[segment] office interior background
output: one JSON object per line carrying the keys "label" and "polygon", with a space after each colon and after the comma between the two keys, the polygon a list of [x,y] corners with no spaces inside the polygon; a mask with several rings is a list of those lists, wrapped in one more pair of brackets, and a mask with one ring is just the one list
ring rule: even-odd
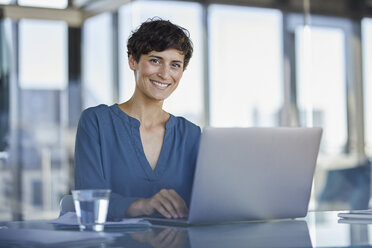
{"label": "office interior background", "polygon": [[177,90],[165,103],[165,109],[175,115],[184,116],[200,126],[231,127],[321,126],[324,131],[313,185],[310,210],[366,209],[371,206],[371,172],[369,160],[372,154],[372,0],[260,0],[158,1],[103,0],[0,0],[0,220],[24,220],[57,218],[59,211],[59,199],[74,188],[73,163],[75,133],[80,114],[83,109],[100,104],[109,105],[127,100],[134,91],[134,77],[127,64],[126,45],[128,36],[141,22],[155,16],[167,19],[188,29],[194,44],[194,55]]}

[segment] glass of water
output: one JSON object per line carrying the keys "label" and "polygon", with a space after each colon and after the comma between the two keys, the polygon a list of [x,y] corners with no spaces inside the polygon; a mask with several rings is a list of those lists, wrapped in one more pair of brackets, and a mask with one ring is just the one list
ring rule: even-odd
{"label": "glass of water", "polygon": [[76,212],[80,229],[80,230],[97,231],[104,231],[104,224],[106,220],[107,213],[109,202],[109,198],[111,190],[101,190],[103,189],[96,190],[73,190],[72,193],[73,198]]}

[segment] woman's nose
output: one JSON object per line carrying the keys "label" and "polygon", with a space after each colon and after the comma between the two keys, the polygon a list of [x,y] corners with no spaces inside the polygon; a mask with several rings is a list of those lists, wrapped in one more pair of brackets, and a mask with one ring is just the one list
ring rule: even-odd
{"label": "woman's nose", "polygon": [[168,79],[170,76],[169,67],[167,65],[163,65],[160,69],[160,70],[158,74],[158,76],[159,76],[163,79]]}

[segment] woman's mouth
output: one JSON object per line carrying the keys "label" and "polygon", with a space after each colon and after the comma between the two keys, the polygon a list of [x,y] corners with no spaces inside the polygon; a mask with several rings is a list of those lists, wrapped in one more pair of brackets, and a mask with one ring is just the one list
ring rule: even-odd
{"label": "woman's mouth", "polygon": [[163,89],[167,88],[170,84],[161,83],[161,82],[150,80],[150,82],[159,88]]}

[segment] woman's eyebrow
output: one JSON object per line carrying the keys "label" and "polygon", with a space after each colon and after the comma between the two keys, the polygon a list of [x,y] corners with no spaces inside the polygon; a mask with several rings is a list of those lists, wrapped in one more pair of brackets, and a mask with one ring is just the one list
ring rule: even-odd
{"label": "woman's eyebrow", "polygon": [[180,63],[183,64],[183,61],[177,60],[173,60],[172,62]]}
{"label": "woman's eyebrow", "polygon": [[164,59],[160,56],[152,55],[149,55],[149,57],[153,57],[159,59]]}
{"label": "woman's eyebrow", "polygon": [[[163,57],[155,55],[149,55],[149,57],[157,58],[158,59],[163,60]],[[172,60],[172,62],[180,63],[183,64],[183,61],[179,60]]]}

